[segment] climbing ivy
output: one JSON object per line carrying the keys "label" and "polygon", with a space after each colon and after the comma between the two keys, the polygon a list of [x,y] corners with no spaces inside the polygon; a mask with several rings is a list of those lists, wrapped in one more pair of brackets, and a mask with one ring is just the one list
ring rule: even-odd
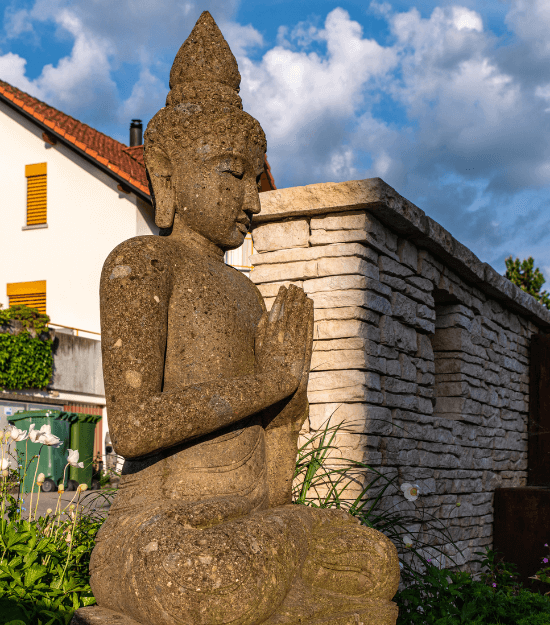
{"label": "climbing ivy", "polygon": [[48,323],[50,322],[50,317],[44,313],[40,313],[36,308],[32,308],[25,305],[18,304],[10,307],[4,310],[0,309],[0,326],[8,325],[10,321],[20,321],[23,327],[28,330],[34,330],[37,334],[44,333],[49,333]]}
{"label": "climbing ivy", "polygon": [[[53,364],[52,341],[47,324],[51,321],[48,316],[41,313],[36,309],[21,305],[16,305],[4,310],[0,310],[0,388],[12,390],[19,389],[37,388],[44,389],[51,381]],[[8,333],[9,325],[13,321],[19,321],[22,327],[21,331],[14,333]]]}

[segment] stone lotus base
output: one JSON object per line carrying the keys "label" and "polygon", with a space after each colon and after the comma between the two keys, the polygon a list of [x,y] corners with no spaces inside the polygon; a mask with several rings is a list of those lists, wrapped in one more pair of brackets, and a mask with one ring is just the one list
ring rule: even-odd
{"label": "stone lotus base", "polygon": [[69,625],[143,625],[128,617],[108,609],[102,608],[96,605],[97,606],[92,606],[81,608],[75,613]]}
{"label": "stone lotus base", "polygon": [[[389,623],[395,623],[398,611],[396,606],[390,602],[383,602],[382,604],[373,608],[367,613],[363,613],[351,612],[318,619],[303,624],[305,625],[385,625]],[[108,609],[102,608],[96,605],[88,607],[80,608],[74,615],[69,625],[143,625],[128,617]]]}

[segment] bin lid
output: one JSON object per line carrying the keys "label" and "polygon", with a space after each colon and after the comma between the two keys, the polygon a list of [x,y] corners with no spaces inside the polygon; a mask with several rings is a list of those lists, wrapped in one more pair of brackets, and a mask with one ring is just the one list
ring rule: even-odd
{"label": "bin lid", "polygon": [[61,417],[67,419],[74,423],[75,421],[96,424],[102,419],[102,415],[94,415],[83,413],[65,413],[68,417]]}
{"label": "bin lid", "polygon": [[65,420],[73,423],[77,421],[91,423],[96,423],[102,419],[102,415],[92,415],[81,413],[68,412],[59,410],[47,409],[41,410],[21,411],[9,417],[7,422],[12,423],[24,419],[40,418],[49,417],[60,420]]}
{"label": "bin lid", "polygon": [[62,418],[60,415],[64,414],[64,412],[60,410],[50,409],[44,409],[40,410],[36,410],[22,411],[8,417],[8,422],[15,422],[24,419],[40,418],[51,417],[57,419]]}

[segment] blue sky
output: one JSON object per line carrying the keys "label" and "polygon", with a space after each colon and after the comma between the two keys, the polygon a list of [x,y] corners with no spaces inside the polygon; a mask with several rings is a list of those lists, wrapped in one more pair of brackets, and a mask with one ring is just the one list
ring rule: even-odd
{"label": "blue sky", "polygon": [[245,108],[260,121],[268,137],[268,155],[278,187],[379,176],[405,197],[417,204],[484,260],[503,273],[505,256],[533,256],[550,281],[550,6],[549,0],[420,0],[416,1],[242,0],[3,0],[0,39],[0,78],[126,143],[130,118],[148,119],[164,104],[171,62],[202,10],[210,10],[236,54],[243,79],[241,91]]}

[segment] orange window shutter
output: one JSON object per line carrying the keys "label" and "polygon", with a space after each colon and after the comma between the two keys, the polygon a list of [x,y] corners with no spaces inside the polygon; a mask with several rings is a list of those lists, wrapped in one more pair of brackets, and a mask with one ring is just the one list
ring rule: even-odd
{"label": "orange window shutter", "polygon": [[27,226],[47,224],[47,163],[38,163],[40,164],[27,165],[25,169],[25,174],[27,178]]}
{"label": "orange window shutter", "polygon": [[9,298],[9,305],[12,306],[18,304],[25,305],[37,309],[42,313],[46,313],[46,280],[37,281],[7,284],[7,294]]}

